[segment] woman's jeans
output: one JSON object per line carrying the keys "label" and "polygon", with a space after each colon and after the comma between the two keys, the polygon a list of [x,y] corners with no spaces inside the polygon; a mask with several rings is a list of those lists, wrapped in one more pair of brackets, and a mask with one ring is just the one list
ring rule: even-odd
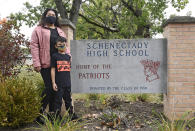
{"label": "woman's jeans", "polygon": [[41,113],[43,113],[45,110],[48,104],[49,104],[49,112],[52,112],[53,110],[53,106],[54,108],[53,103],[53,99],[51,98],[54,98],[54,93],[55,93],[53,89],[52,88],[51,73],[51,68],[42,68],[40,72],[41,72],[41,75],[45,85],[45,87],[43,91],[41,96],[43,97],[42,102],[42,108],[40,112]]}

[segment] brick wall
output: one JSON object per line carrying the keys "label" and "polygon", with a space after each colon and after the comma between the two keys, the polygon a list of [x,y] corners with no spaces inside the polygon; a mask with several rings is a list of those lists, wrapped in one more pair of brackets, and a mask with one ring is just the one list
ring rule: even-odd
{"label": "brick wall", "polygon": [[62,29],[65,33],[67,37],[67,40],[69,48],[70,48],[70,40],[73,40],[73,30],[70,26],[66,25],[65,25],[61,27],[63,28]]}
{"label": "brick wall", "polygon": [[[178,119],[184,112],[189,111],[195,111],[195,20],[190,19],[186,23],[186,18],[192,18],[190,17],[185,17],[185,21],[182,21],[183,17],[177,17],[177,19],[173,19],[172,21],[167,22],[164,28],[164,32],[163,34],[166,39],[167,37],[168,43],[168,81],[167,94],[164,94],[164,111],[168,118],[172,120],[173,119]],[[190,115],[194,115],[193,113]]]}
{"label": "brick wall", "polygon": [[67,38],[67,40],[69,48],[70,48],[70,40],[73,40],[73,30],[76,29],[75,25],[70,21],[66,19],[61,19],[60,22],[61,27],[65,34],[66,34]]}

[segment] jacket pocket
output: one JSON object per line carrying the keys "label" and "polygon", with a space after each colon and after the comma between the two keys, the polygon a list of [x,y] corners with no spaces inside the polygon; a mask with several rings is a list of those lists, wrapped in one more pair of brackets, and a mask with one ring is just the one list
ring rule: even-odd
{"label": "jacket pocket", "polygon": [[41,49],[40,50],[40,57],[41,65],[50,65],[50,50],[43,48]]}

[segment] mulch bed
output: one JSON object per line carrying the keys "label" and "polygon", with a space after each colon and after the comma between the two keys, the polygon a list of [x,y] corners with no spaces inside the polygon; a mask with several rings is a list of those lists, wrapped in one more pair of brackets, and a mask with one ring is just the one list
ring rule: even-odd
{"label": "mulch bed", "polygon": [[155,121],[159,119],[159,117],[154,114],[162,113],[163,111],[163,104],[150,103],[146,102],[140,102],[118,101],[113,101],[103,106],[99,106],[102,105],[97,102],[99,101],[91,100],[87,107],[84,100],[77,100],[74,102],[75,108],[75,110],[79,116],[82,116],[83,120],[88,122],[86,123],[88,123],[84,128],[89,131],[100,130],[116,130],[143,131],[150,131],[154,129],[153,126]]}

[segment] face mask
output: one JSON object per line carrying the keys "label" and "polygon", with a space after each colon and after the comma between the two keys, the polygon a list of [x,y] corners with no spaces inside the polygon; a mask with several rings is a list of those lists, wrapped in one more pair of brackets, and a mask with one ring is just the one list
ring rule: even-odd
{"label": "face mask", "polygon": [[47,16],[45,20],[46,20],[46,23],[50,24],[54,24],[56,21],[56,17],[52,16]]}
{"label": "face mask", "polygon": [[66,48],[66,46],[64,44],[63,46],[59,46],[56,48],[60,51],[64,51]]}

